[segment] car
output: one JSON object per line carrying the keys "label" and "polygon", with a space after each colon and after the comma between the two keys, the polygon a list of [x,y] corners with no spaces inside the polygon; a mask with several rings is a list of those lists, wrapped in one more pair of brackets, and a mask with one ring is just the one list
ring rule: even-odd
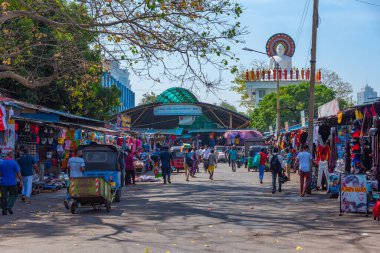
{"label": "car", "polygon": [[225,153],[225,147],[223,146],[215,146],[214,148],[215,152],[218,162],[225,162],[227,161]]}
{"label": "car", "polygon": [[125,179],[124,156],[123,152],[114,145],[98,144],[92,144],[88,145],[80,145],[77,150],[82,150],[83,154],[83,158],[85,161],[85,170],[83,173],[83,177],[102,177],[111,184],[111,189],[112,193],[115,193],[115,201],[120,203],[121,199],[121,194]]}

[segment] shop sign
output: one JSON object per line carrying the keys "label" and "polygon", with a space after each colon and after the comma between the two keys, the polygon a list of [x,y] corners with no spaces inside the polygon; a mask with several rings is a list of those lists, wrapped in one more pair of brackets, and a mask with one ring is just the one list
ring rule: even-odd
{"label": "shop sign", "polygon": [[10,120],[7,125],[7,131],[4,131],[4,135],[8,135],[7,137],[3,139],[3,143],[0,146],[1,152],[0,156],[4,158],[9,151],[14,151],[15,149],[15,124],[14,120]]}
{"label": "shop sign", "polygon": [[301,125],[302,127],[306,127],[306,126],[305,111],[303,110],[300,112],[301,116]]}
{"label": "shop sign", "polygon": [[287,120],[285,123],[285,132],[289,132],[289,124]]}
{"label": "shop sign", "polygon": [[340,174],[338,173],[330,173],[329,178],[329,193],[332,194],[339,194],[340,190]]}
{"label": "shop sign", "polygon": [[333,100],[323,105],[318,107],[318,117],[320,118],[325,117],[334,116],[338,114],[340,110],[339,109],[339,101],[336,99]]}
{"label": "shop sign", "polygon": [[162,105],[154,108],[154,115],[157,116],[198,116],[202,114],[202,109],[200,106],[188,105]]}
{"label": "shop sign", "polygon": [[346,213],[367,213],[367,203],[366,174],[341,174],[341,184],[340,207],[340,211]]}
{"label": "shop sign", "polygon": [[117,117],[117,125],[119,129],[125,131],[129,131],[131,126],[131,117],[129,115],[123,114],[118,114]]}

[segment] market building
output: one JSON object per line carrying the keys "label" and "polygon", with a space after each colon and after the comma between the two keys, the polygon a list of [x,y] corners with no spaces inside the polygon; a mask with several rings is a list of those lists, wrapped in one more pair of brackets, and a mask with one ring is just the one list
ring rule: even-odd
{"label": "market building", "polygon": [[[202,144],[214,145],[218,144],[225,145],[227,142],[224,134],[230,130],[243,130],[248,128],[250,122],[249,118],[244,115],[216,105],[200,102],[194,94],[185,88],[178,87],[174,87],[166,90],[159,95],[154,103],[142,105],[124,111],[117,115],[115,115],[111,121],[115,122],[119,119],[123,117],[128,119],[130,130],[149,135],[165,135],[174,140],[180,138],[187,140],[187,141],[197,139],[196,144],[200,139]],[[256,134],[262,136],[259,132],[253,130]]]}

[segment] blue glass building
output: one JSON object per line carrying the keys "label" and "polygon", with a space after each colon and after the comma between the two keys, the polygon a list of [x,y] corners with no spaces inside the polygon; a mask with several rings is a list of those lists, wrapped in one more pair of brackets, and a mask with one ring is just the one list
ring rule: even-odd
{"label": "blue glass building", "polygon": [[113,62],[109,72],[104,72],[102,76],[102,85],[105,87],[110,87],[114,85],[121,91],[120,98],[121,105],[118,107],[117,112],[119,112],[135,107],[135,93],[131,89],[131,85],[130,83],[128,70],[124,69],[120,69],[118,62]]}

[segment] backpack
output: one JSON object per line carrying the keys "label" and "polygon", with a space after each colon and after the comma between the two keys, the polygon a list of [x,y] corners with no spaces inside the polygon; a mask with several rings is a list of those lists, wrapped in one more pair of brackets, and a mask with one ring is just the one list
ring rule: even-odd
{"label": "backpack", "polygon": [[253,162],[253,166],[257,166],[257,168],[260,164],[260,160],[261,158],[260,153],[257,153],[254,157]]}
{"label": "backpack", "polygon": [[272,159],[271,157],[270,165],[270,169],[273,170],[280,170],[282,167],[280,162],[278,158],[278,155],[273,155]]}

